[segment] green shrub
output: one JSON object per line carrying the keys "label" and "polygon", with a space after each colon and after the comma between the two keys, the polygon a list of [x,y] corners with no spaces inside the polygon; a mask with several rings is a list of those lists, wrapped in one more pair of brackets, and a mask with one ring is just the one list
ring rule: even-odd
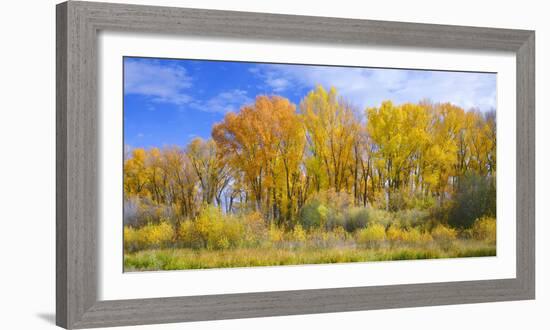
{"label": "green shrub", "polygon": [[347,232],[353,232],[358,229],[366,227],[368,223],[369,219],[369,209],[362,207],[352,207],[346,212],[344,216],[343,227]]}
{"label": "green shrub", "polygon": [[337,210],[329,209],[327,219],[327,221],[324,227],[324,229],[328,230],[332,230],[335,228],[342,228],[345,226],[346,222],[346,214]]}
{"label": "green shrub", "polygon": [[302,227],[307,229],[315,227],[319,227],[324,226],[327,220],[328,212],[329,211],[326,205],[324,205],[321,201],[317,199],[313,199],[304,205],[301,210],[299,218],[299,222],[302,226]]}
{"label": "green shrub", "polygon": [[373,224],[374,223],[383,225],[385,227],[392,223],[393,222],[393,218],[392,213],[384,210],[372,208],[368,208],[368,214],[369,224]]}
{"label": "green shrub", "polygon": [[347,192],[337,192],[332,189],[317,193],[301,208],[298,223],[300,223],[304,229],[317,228],[323,228],[332,229],[341,226],[345,227],[346,217],[346,212],[353,204],[353,198]]}
{"label": "green shrub", "polygon": [[450,215],[456,207],[456,203],[451,200],[443,200],[443,201],[429,210],[430,215],[424,226],[427,229],[431,230],[440,224],[449,224]]}
{"label": "green shrub", "polygon": [[472,228],[472,235],[475,239],[488,242],[493,244],[496,243],[496,219],[489,217],[483,217],[476,220]]}
{"label": "green shrub", "polygon": [[412,197],[409,203],[409,208],[418,210],[425,211],[429,210],[436,206],[436,198],[433,196],[429,195],[425,195],[418,193]]}
{"label": "green shrub", "polygon": [[460,177],[458,180],[458,187],[454,197],[454,202],[449,212],[449,217],[448,221],[451,226],[458,228],[469,228],[474,224],[475,220],[484,216],[496,217],[496,185],[494,177],[486,177],[472,174]]}
{"label": "green shrub", "polygon": [[384,193],[378,195],[377,200],[375,200],[377,208],[384,209],[395,212],[411,209],[426,210],[433,208],[436,204],[436,200],[433,196],[420,193],[411,193],[408,188],[402,188],[400,189],[390,191],[387,195]]}
{"label": "green shrub", "polygon": [[398,221],[402,227],[413,227],[425,224],[429,218],[430,214],[427,210],[413,209],[403,210],[399,211],[394,214],[396,221]]}

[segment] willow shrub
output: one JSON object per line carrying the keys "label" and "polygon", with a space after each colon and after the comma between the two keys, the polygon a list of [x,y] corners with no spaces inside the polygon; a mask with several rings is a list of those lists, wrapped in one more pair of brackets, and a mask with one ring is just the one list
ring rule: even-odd
{"label": "willow shrub", "polygon": [[283,242],[284,238],[284,231],[275,225],[271,224],[268,230],[268,237],[269,243],[274,244],[279,244]]}
{"label": "willow shrub", "polygon": [[297,224],[293,229],[290,236],[291,236],[291,240],[298,243],[305,243],[307,239],[307,234],[306,232],[300,224]]}
{"label": "willow shrub", "polygon": [[485,241],[492,244],[496,243],[496,219],[491,217],[481,217],[476,220],[472,228],[472,233],[473,237],[477,240]]}
{"label": "willow shrub", "polygon": [[403,240],[403,230],[396,225],[392,224],[388,228],[386,232],[386,236],[388,240],[392,243],[398,242]]}
{"label": "willow shrub", "polygon": [[385,228],[382,224],[374,223],[369,225],[365,228],[361,229],[356,232],[356,241],[358,244],[365,245],[372,247],[378,246],[380,244],[385,240],[386,236]]}
{"label": "willow shrub", "polygon": [[127,251],[132,251],[144,249],[159,248],[167,247],[173,243],[174,234],[174,230],[171,224],[165,221],[162,221],[158,224],[148,224],[140,228],[136,228],[125,226],[124,231],[124,246]]}
{"label": "willow shrub", "polygon": [[242,240],[242,244],[250,247],[259,246],[268,239],[268,229],[265,220],[260,212],[252,212],[246,214],[239,217],[238,221],[242,223],[244,230]]}
{"label": "willow shrub", "polygon": [[431,232],[431,236],[436,240],[443,243],[449,243],[453,241],[457,238],[457,231],[454,229],[441,224],[440,224],[433,228]]}
{"label": "willow shrub", "polygon": [[219,249],[225,249],[239,246],[242,242],[245,235],[245,225],[236,218],[231,216],[224,216],[219,208],[212,206],[206,206],[201,211],[198,217],[192,221],[188,220],[183,222],[180,226],[179,233],[179,240],[182,245],[186,247],[196,248]]}
{"label": "willow shrub", "polygon": [[401,228],[396,225],[391,225],[388,229],[386,235],[388,240],[392,243],[398,243],[396,242],[406,243],[412,245],[425,244],[433,241],[433,237],[427,232],[421,230],[417,227],[413,227]]}

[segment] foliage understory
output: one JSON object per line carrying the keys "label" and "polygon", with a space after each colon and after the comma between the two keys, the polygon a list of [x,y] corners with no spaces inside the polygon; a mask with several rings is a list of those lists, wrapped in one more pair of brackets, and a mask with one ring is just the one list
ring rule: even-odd
{"label": "foliage understory", "polygon": [[125,254],[124,259],[124,269],[129,272],[134,271],[175,270],[239,267],[276,266],[287,265],[344,263],[378,261],[474,257],[496,256],[496,248],[494,244],[472,240],[461,240],[454,243],[452,247],[445,249],[435,244],[422,247],[403,246],[392,248],[387,247],[367,248],[355,247],[323,248],[288,248],[284,249],[271,247],[253,248],[242,248],[226,250],[198,250],[182,248],[178,249],[161,249],[147,250]]}
{"label": "foliage understory", "polygon": [[305,229],[300,223],[291,229],[282,229],[275,225],[268,225],[258,212],[234,217],[224,214],[216,207],[205,207],[196,219],[181,222],[174,225],[167,221],[136,228],[126,226],[124,230],[124,261],[125,271],[193,269],[337,263],[377,261],[490,256],[496,255],[496,222],[494,218],[484,217],[478,219],[471,228],[458,230],[448,226],[428,221],[415,222],[410,212],[389,212],[365,208],[353,208],[335,225],[311,226]]}

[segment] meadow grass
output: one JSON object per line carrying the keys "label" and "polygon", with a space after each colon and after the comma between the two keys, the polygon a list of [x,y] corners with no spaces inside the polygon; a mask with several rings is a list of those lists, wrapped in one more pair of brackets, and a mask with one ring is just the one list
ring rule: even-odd
{"label": "meadow grass", "polygon": [[181,248],[162,249],[150,249],[124,254],[124,271],[135,271],[173,270],[268,266],[362,262],[377,261],[473,257],[496,256],[496,248],[495,244],[473,240],[458,240],[444,246],[436,243],[413,246],[405,244],[367,248],[353,245],[323,248],[301,247],[293,248],[267,247],[225,249],[219,250]]}

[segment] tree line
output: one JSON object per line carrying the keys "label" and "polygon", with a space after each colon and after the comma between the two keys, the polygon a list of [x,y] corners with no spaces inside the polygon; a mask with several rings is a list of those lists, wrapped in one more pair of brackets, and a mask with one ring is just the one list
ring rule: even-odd
{"label": "tree line", "polygon": [[468,111],[449,103],[434,103],[427,101],[397,105],[385,100],[380,106],[359,110],[338,94],[335,88],[328,90],[318,86],[304,97],[297,106],[282,96],[258,96],[253,104],[245,105],[237,112],[228,112],[222,121],[214,125],[210,139],[195,138],[186,147],[174,146],[147,149],[135,148],[126,154],[124,164],[124,190],[126,199],[136,198],[145,203],[169,208],[174,216],[184,219],[194,219],[204,204],[217,206],[227,213],[258,211],[270,223],[291,228],[296,222],[302,207],[313,197],[326,191],[349,195],[355,206],[372,207],[395,211],[406,208],[406,200],[412,198],[424,199],[431,198],[439,205],[456,198],[462,179],[473,175],[478,178],[494,178],[496,174],[496,120],[494,111],[485,113],[475,110]]}

